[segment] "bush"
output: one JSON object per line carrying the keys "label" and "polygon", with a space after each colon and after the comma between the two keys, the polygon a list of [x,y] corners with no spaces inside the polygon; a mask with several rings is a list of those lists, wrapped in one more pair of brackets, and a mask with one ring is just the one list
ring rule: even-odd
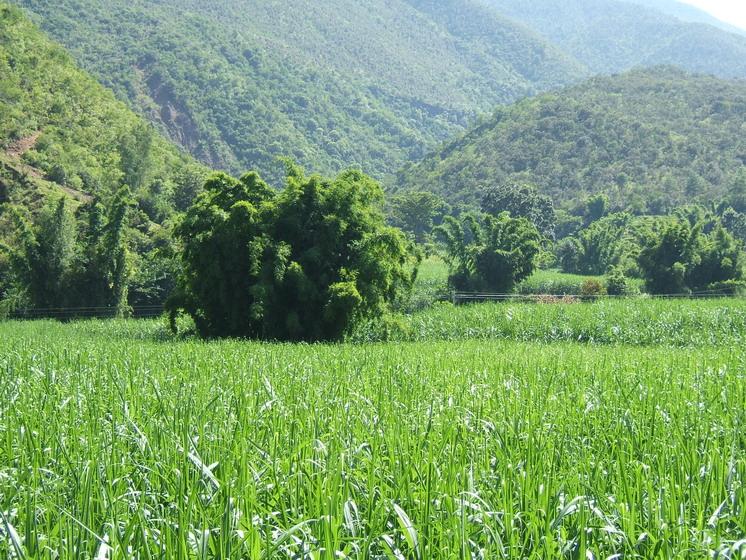
{"label": "bush", "polygon": [[488,291],[496,293],[508,293],[513,291],[516,285],[533,274],[536,268],[536,259],[540,251],[541,234],[527,218],[511,218],[508,213],[503,213],[498,216],[477,216],[469,214],[458,220],[453,217],[447,217],[443,225],[435,230],[441,237],[445,243],[452,269],[449,281],[450,285],[457,290],[472,291]]}
{"label": "bush", "polygon": [[719,226],[709,233],[705,233],[702,222],[692,225],[685,221],[678,221],[671,224],[660,234],[651,238],[639,255],[638,262],[646,281],[646,286],[651,294],[677,294],[706,291],[711,285],[732,281],[740,281],[743,277],[743,254],[740,247],[731,234]]}
{"label": "bush", "polygon": [[613,267],[608,274],[606,281],[606,291],[608,295],[615,296],[625,296],[633,294],[633,290],[627,278],[621,268]]}
{"label": "bush", "polygon": [[411,288],[414,276],[413,255],[401,231],[386,226],[380,208],[383,196],[380,186],[359,171],[346,171],[332,181],[316,176],[306,178],[300,169],[290,165],[287,188],[278,195],[255,173],[246,174],[239,181],[221,173],[211,177],[175,232],[184,245],[182,260],[184,270],[177,290],[168,307],[172,314],[184,310],[193,317],[198,331],[203,337],[242,337],[287,340],[328,340],[341,338],[362,320],[384,314]]}
{"label": "bush", "polygon": [[593,300],[601,296],[607,295],[606,289],[603,283],[598,280],[589,278],[581,284],[580,295],[584,298]]}
{"label": "bush", "polygon": [[50,181],[58,184],[62,186],[65,186],[67,182],[67,173],[63,166],[55,163],[49,170],[46,174],[46,178]]}

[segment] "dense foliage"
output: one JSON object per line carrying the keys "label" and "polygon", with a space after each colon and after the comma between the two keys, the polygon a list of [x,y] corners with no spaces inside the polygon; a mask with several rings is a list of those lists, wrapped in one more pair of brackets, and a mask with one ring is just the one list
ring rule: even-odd
{"label": "dense foliage", "polygon": [[744,273],[744,254],[732,236],[722,227],[716,227],[709,234],[704,232],[702,223],[691,224],[685,221],[678,221],[668,225],[660,235],[650,240],[640,253],[638,260],[648,290],[655,294],[680,294],[713,290],[720,291],[730,283],[742,280]]}
{"label": "dense foliage", "polygon": [[180,186],[178,176],[192,165],[191,160],[159,135],[151,126],[136,116],[91,77],[76,67],[68,55],[36,29],[19,9],[0,2],[0,141],[0,182],[8,200],[30,206],[41,197],[37,194],[62,193],[85,201],[87,194],[105,198],[124,184],[128,184],[145,209],[158,206],[168,213],[173,206]]}
{"label": "dense foliage", "polygon": [[611,0],[589,7],[589,0],[526,2],[511,0],[407,0],[359,2],[353,0],[272,2],[225,0],[215,2],[183,1],[19,0],[51,35],[66,45],[79,62],[201,160],[217,168],[233,171],[254,167],[278,184],[282,178],[277,156],[289,156],[320,172],[333,173],[354,164],[382,178],[394,172],[405,162],[414,160],[495,105],[575,81],[594,72],[612,72],[660,63],[681,64],[687,69],[729,76],[746,76],[746,39],[702,24],[685,24],[672,16]]}
{"label": "dense foliage", "polygon": [[626,273],[635,273],[637,256],[643,244],[661,230],[668,218],[662,217],[644,216],[636,217],[626,213],[616,213],[598,219],[579,231],[575,236],[566,238],[558,242],[555,248],[558,259],[558,263],[565,272],[576,274],[603,275],[613,267],[619,267]]}
{"label": "dense foliage", "polygon": [[205,184],[205,189],[175,231],[183,246],[183,278],[171,304],[173,312],[183,309],[192,316],[201,335],[207,337],[233,336],[290,340],[323,340],[339,338],[362,318],[381,314],[410,287],[413,279],[409,249],[401,233],[386,226],[381,210],[382,192],[378,184],[358,171],[347,171],[330,181],[319,176],[305,177],[299,168],[291,166],[287,186],[279,195],[274,192],[253,172],[236,180],[222,173],[214,176]]}
{"label": "dense foliage", "polygon": [[580,66],[528,31],[504,19],[478,3],[450,0],[443,2],[408,0],[361,2],[354,0],[313,1],[175,0],[135,2],[124,0],[20,0],[47,32],[65,45],[82,65],[204,163],[234,172],[252,167],[278,185],[283,179],[277,156],[288,156],[321,173],[335,173],[354,164],[380,176],[395,172],[402,163],[421,157],[425,149],[459,131],[478,113],[500,103],[563,84],[581,75]]}
{"label": "dense foliage", "polygon": [[533,224],[525,218],[513,218],[505,211],[497,216],[490,215],[476,216],[468,213],[459,219],[449,216],[436,230],[444,242],[451,268],[450,285],[457,290],[505,294],[511,292],[516,284],[529,277],[536,269],[536,258],[540,250],[541,235]]}
{"label": "dense foliage", "polygon": [[498,215],[503,212],[508,212],[514,217],[524,217],[534,224],[545,237],[553,239],[555,235],[556,216],[552,199],[545,195],[538,194],[533,186],[523,185],[506,184],[485,189],[481,201],[481,208],[483,212],[493,215]]}
{"label": "dense foliage", "polygon": [[92,310],[123,316],[128,313],[128,298],[129,282],[132,271],[132,261],[127,242],[127,218],[132,202],[126,186],[117,192],[106,211],[94,201],[79,210],[86,219],[85,227],[79,232],[77,221],[64,197],[46,207],[32,224],[19,208],[12,206],[4,210],[15,225],[15,233],[6,244],[0,244],[0,254],[4,254],[8,262],[7,271],[9,285],[14,286],[21,303],[45,315],[62,318],[74,315],[75,311]]}
{"label": "dense foliage", "polygon": [[433,228],[441,223],[444,217],[451,213],[452,209],[442,198],[428,191],[411,191],[390,198],[388,202],[388,210],[389,218],[393,225],[412,235],[417,243],[423,244],[430,241]]}
{"label": "dense foliage", "polygon": [[612,210],[628,210],[635,213],[664,213],[683,203],[721,198],[744,183],[746,155],[746,132],[743,116],[746,112],[746,82],[688,75],[673,69],[660,68],[649,71],[637,71],[609,78],[597,78],[577,87],[527,100],[497,110],[494,116],[417,164],[406,168],[398,175],[400,188],[436,192],[451,202],[464,201],[476,204],[484,188],[507,183],[531,183],[561,207],[571,207],[589,195],[606,192]]}
{"label": "dense foliage", "polygon": [[[0,257],[0,298],[39,310],[73,305],[89,311],[96,307],[151,306],[162,304],[171,287],[176,270],[169,230],[173,215],[189,206],[203,184],[206,170],[157,133],[155,129],[133,113],[111,93],[75,65],[67,54],[35,28],[21,10],[0,2],[0,206],[0,241],[22,254],[29,267],[23,274],[17,265],[12,273],[7,254]],[[123,290],[115,297],[104,294],[108,289],[91,275],[100,279],[108,277],[112,263],[122,258],[119,250],[104,254],[95,230],[116,210],[122,185],[128,185],[130,204],[120,230],[128,253],[126,278],[119,284]],[[65,271],[44,268],[56,258]],[[83,260],[88,270],[86,278],[80,277]],[[78,271],[68,275],[68,265]],[[35,232],[35,239],[23,233]],[[112,240],[111,249],[120,245]]]}

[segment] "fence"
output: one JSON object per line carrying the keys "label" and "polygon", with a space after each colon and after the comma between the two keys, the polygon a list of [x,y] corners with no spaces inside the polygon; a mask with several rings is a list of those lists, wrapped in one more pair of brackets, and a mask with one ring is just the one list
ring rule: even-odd
{"label": "fence", "polygon": [[[579,295],[557,294],[535,294],[460,292],[443,293],[435,299],[442,301],[451,301],[454,305],[484,302],[575,302],[620,299],[746,299],[746,294],[736,294],[713,290],[684,294],[651,295],[647,294],[629,295]],[[110,319],[118,317],[118,309],[111,307],[72,307],[68,308],[22,308],[12,309],[0,314],[0,320],[30,320],[48,318],[62,320],[68,320],[89,318]],[[127,308],[128,316],[135,318],[153,318],[161,316],[165,311],[163,305],[148,305]]]}
{"label": "fence", "polygon": [[[114,307],[75,307],[63,308],[20,308],[12,309],[3,315],[0,315],[0,319],[25,320],[48,318],[63,320],[67,320],[87,318],[96,318],[107,319],[116,318],[120,313],[118,309]],[[151,305],[147,306],[139,306],[127,308],[127,315],[136,318],[150,318],[157,317],[163,314],[164,310],[163,305]]]}
{"label": "fence", "polygon": [[730,293],[726,290],[710,290],[688,293],[651,295],[647,294],[621,295],[595,294],[533,294],[462,292],[452,292],[448,295],[444,294],[439,298],[442,302],[450,300],[453,304],[486,302],[490,301],[499,302],[509,301],[526,302],[559,301],[593,301],[600,300],[663,299],[746,299],[746,294],[738,293]]}

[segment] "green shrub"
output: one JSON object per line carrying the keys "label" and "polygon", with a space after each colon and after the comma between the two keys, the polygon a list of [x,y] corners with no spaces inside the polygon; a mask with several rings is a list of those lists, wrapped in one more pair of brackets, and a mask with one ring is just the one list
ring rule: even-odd
{"label": "green shrub", "polygon": [[256,173],[245,174],[239,181],[221,173],[211,177],[175,232],[183,244],[183,273],[177,290],[168,307],[172,314],[184,310],[193,317],[198,331],[204,337],[240,337],[288,340],[327,340],[340,338],[361,320],[383,314],[411,288],[416,269],[414,254],[400,231],[386,226],[380,208],[383,196],[380,186],[359,171],[348,171],[331,180],[316,176],[306,178],[301,170],[290,165],[287,188],[277,195]]}
{"label": "green shrub", "polygon": [[498,216],[468,214],[459,219],[450,216],[445,219],[444,224],[434,230],[444,241],[451,265],[450,286],[457,290],[502,293],[511,293],[516,285],[533,274],[536,268],[536,259],[541,249],[541,235],[535,226],[525,218],[511,218],[508,213],[503,213]]}
{"label": "green shrub", "polygon": [[595,299],[601,296],[607,295],[606,289],[604,285],[601,281],[594,279],[590,278],[581,283],[580,294],[581,296],[588,299]]}
{"label": "green shrub", "polygon": [[635,292],[632,286],[621,268],[613,267],[607,276],[606,281],[606,291],[608,295],[615,296],[627,296]]}

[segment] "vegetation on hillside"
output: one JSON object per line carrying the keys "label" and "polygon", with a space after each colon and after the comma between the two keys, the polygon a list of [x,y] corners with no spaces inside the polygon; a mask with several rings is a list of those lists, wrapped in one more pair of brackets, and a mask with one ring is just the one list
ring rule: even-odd
{"label": "vegetation on hillside", "polygon": [[283,181],[283,167],[276,157],[289,156],[308,169],[332,175],[355,164],[379,177],[395,172],[403,163],[421,157],[427,149],[462,129],[476,114],[508,101],[568,82],[582,75],[579,65],[531,33],[474,2],[405,0],[361,2],[355,0],[241,1],[236,0],[137,2],[122,0],[20,0],[45,30],[65,45],[85,68],[207,165],[236,173],[246,168],[256,169],[277,186]]}
{"label": "vegetation on hillside", "polygon": [[612,208],[637,213],[665,214],[678,205],[698,201],[708,202],[742,191],[746,180],[746,125],[743,117],[746,112],[746,82],[691,75],[669,68],[658,68],[605,78],[596,78],[580,86],[526,100],[497,110],[493,116],[416,164],[408,166],[397,175],[400,189],[430,190],[453,202],[477,204],[484,189],[507,183],[526,183],[536,186],[540,193],[550,195],[558,207],[571,208],[592,194],[607,193]]}
{"label": "vegetation on hillside", "polygon": [[[161,304],[172,287],[173,263],[169,228],[175,214],[186,209],[203,185],[205,169],[164,138],[152,126],[135,114],[90,76],[75,66],[71,58],[33,25],[21,10],[0,2],[0,214],[0,244],[6,245],[0,256],[0,300],[12,298],[19,305],[38,309],[111,306],[113,310],[129,305]],[[123,258],[119,240],[107,248],[103,239],[120,231],[127,265],[112,273],[114,263]],[[117,227],[108,224],[122,206],[122,192],[126,192],[127,211],[116,219]],[[106,293],[116,284],[122,290],[116,298]],[[123,277],[118,284],[110,274]]]}
{"label": "vegetation on hillside", "polygon": [[96,197],[105,200],[123,184],[129,185],[135,196],[150,203],[144,207],[172,208],[176,203],[179,174],[189,166],[191,160],[158,134],[153,127],[135,115],[89,75],[77,68],[65,51],[45,37],[18,8],[0,2],[0,158],[0,165],[4,170],[0,177],[6,199],[17,203],[30,202],[28,190],[40,184],[47,186],[47,192],[65,193],[74,198]]}
{"label": "vegetation on hillside", "polygon": [[685,20],[705,19],[702,14],[680,13],[687,8],[680,3],[676,10],[664,0],[518,0],[482,0],[501,13],[527,26],[586,66],[593,74],[621,72],[635,67],[673,64],[689,71],[717,75],[723,77],[746,77],[746,37],[705,24]]}
{"label": "vegetation on hillside", "polygon": [[[311,170],[331,174],[354,165],[379,178],[385,178],[472,123],[476,116],[502,103],[573,82],[594,72],[612,72],[656,64],[676,64],[691,70],[727,76],[746,76],[746,39],[706,25],[683,22],[662,12],[611,0],[590,6],[588,0],[527,2],[508,0],[403,0],[359,3],[351,0],[272,2],[225,0],[208,3],[195,1],[138,2],[89,0],[18,0],[47,32],[66,45],[81,64],[169,136],[209,166],[234,172],[252,167],[278,186],[283,180],[278,156],[289,156]],[[560,29],[542,39],[545,28]]]}

